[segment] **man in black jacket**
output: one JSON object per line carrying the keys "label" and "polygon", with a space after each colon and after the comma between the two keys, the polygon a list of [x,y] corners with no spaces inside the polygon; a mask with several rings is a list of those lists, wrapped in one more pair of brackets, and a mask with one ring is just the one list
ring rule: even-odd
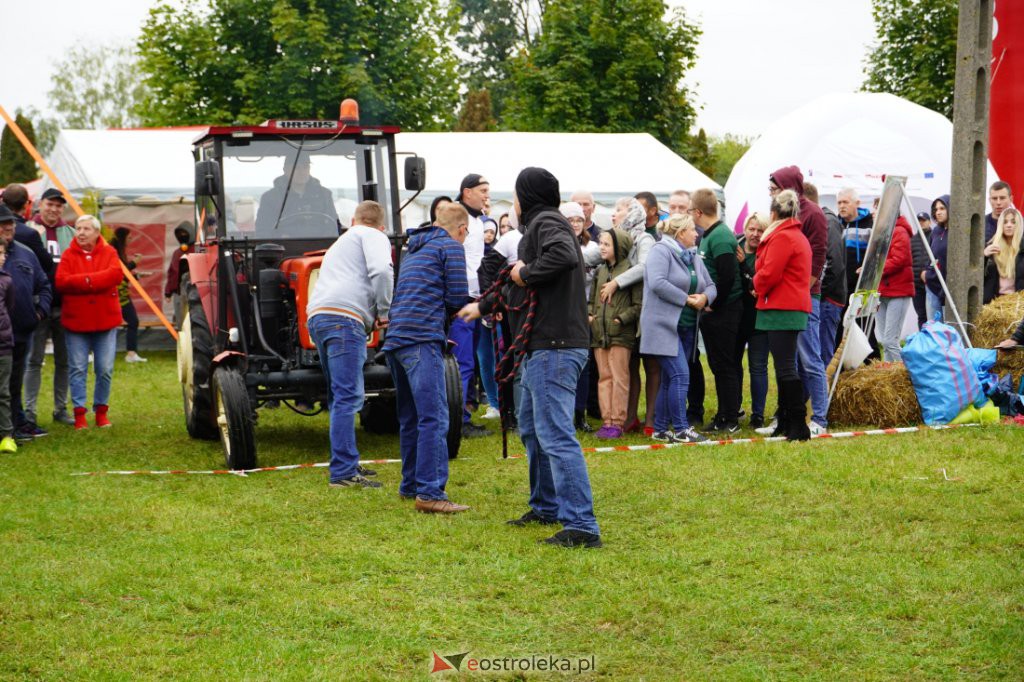
{"label": "man in black jacket", "polygon": [[[590,339],[584,288],[584,266],[582,254],[570,225],[558,211],[560,199],[558,180],[547,170],[532,167],[524,169],[517,177],[513,210],[526,227],[518,252],[519,259],[511,273],[512,282],[502,293],[513,310],[533,298],[533,318],[529,316],[528,306],[510,314],[513,338],[523,335],[525,346],[520,371],[522,378],[522,396],[518,409],[519,432],[529,457],[530,511],[509,523],[516,526],[562,523],[564,529],[543,542],[559,546],[601,547],[600,533],[595,517],[587,467],[573,427],[574,400],[578,378],[587,359]],[[492,294],[466,306],[458,315],[468,321],[493,312],[498,298]]]}

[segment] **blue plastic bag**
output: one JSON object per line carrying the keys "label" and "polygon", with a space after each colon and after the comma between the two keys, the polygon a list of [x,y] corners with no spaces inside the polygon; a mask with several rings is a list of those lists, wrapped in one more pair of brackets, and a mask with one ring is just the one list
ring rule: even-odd
{"label": "blue plastic bag", "polygon": [[997,362],[997,351],[994,349],[971,348],[966,350],[969,358],[980,378],[985,377]]}
{"label": "blue plastic bag", "polygon": [[956,329],[940,322],[927,322],[921,331],[909,338],[902,352],[903,360],[912,380],[925,423],[929,425],[947,424],[971,404],[980,407],[987,399],[980,383],[978,373],[967,352]]}

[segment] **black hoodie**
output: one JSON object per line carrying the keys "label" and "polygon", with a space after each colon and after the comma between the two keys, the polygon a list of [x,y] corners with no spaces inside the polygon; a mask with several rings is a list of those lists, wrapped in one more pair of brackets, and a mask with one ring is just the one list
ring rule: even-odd
{"label": "black hoodie", "polygon": [[[519,245],[518,258],[526,263],[519,274],[526,283],[526,288],[511,284],[504,289],[510,305],[519,306],[526,298],[526,292],[531,289],[537,293],[537,305],[528,347],[529,351],[577,348],[587,349],[590,344],[582,251],[569,223],[558,211],[560,197],[558,180],[546,170],[529,166],[518,175],[515,188],[521,211],[521,222],[525,227],[523,238]],[[518,335],[526,318],[526,311],[509,315],[513,334]],[[491,295],[480,300],[480,308],[484,315],[492,313],[495,297]]]}

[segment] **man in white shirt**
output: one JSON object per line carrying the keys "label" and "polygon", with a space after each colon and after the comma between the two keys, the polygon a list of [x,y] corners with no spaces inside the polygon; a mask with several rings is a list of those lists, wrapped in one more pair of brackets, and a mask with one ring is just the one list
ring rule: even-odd
{"label": "man in white shirt", "polygon": [[[481,295],[478,272],[485,253],[484,228],[484,211],[489,199],[489,181],[479,174],[470,173],[462,180],[457,200],[469,213],[468,235],[464,243],[467,271],[467,279],[470,299],[477,300]],[[455,344],[453,353],[458,361],[462,382],[464,399],[468,405],[476,401],[470,393],[476,369],[476,348],[479,336],[479,320],[466,321],[456,317],[452,322],[449,331],[449,340]],[[463,415],[463,437],[475,437],[487,435],[489,431],[485,427],[474,425],[471,421],[471,413],[467,407]]]}
{"label": "man in white shirt", "polygon": [[307,310],[309,332],[317,347],[329,393],[331,454],[329,467],[331,487],[360,487],[379,488],[381,484],[365,478],[368,471],[360,468],[355,436],[355,416],[361,410],[364,400],[363,366],[366,360],[366,336],[372,329],[386,327],[392,299],[394,282],[391,243],[384,233],[386,221],[385,209],[375,201],[364,201],[356,207],[351,226],[326,252]]}

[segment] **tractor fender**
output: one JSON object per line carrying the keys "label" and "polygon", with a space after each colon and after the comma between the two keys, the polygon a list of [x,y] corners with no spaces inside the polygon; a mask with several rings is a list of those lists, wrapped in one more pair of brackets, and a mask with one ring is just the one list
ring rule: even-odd
{"label": "tractor fender", "polygon": [[184,275],[187,270],[192,285],[196,287],[206,318],[212,329],[218,325],[214,303],[218,246],[213,244],[202,251],[187,253],[182,257],[180,265],[180,274]]}
{"label": "tractor fender", "polygon": [[212,360],[212,369],[221,366],[236,366],[239,370],[244,369],[246,355],[238,351],[230,350],[225,350],[215,356]]}

